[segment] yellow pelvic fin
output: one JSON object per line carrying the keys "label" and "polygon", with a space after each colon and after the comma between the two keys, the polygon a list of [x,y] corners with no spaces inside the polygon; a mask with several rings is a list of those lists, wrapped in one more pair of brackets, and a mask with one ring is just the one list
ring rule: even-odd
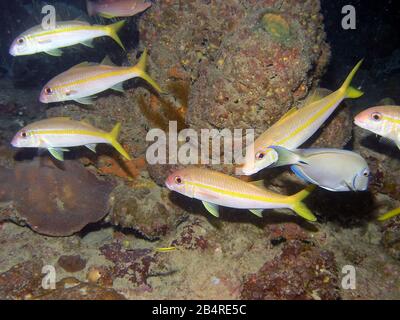
{"label": "yellow pelvic fin", "polygon": [[121,46],[124,51],[125,51],[125,48],[121,41],[121,40],[118,35],[118,31],[125,25],[126,21],[127,20],[123,20],[113,24],[105,26],[106,30],[108,35]]}
{"label": "yellow pelvic fin", "polygon": [[148,82],[157,92],[161,93],[163,92],[159,85],[146,73],[147,59],[147,49],[145,49],[137,64],[133,68],[133,72],[137,73],[138,76]]}
{"label": "yellow pelvic fin", "polygon": [[171,247],[155,248],[154,251],[159,252],[168,252],[173,251],[177,249],[176,247],[171,246]]}
{"label": "yellow pelvic fin", "polygon": [[377,218],[378,221],[385,221],[394,217],[398,215],[400,215],[400,208],[396,208],[396,209],[390,211]]}
{"label": "yellow pelvic fin", "polygon": [[314,215],[302,201],[303,200],[308,196],[310,195],[310,193],[317,187],[314,185],[309,185],[307,188],[294,195],[290,197],[293,202],[292,209],[293,210],[300,216],[309,221],[315,222],[317,219]]}
{"label": "yellow pelvic fin", "polygon": [[115,18],[115,16],[111,14],[105,13],[98,13],[98,15],[104,18],[109,19]]}
{"label": "yellow pelvic fin", "polygon": [[364,93],[361,91],[350,86],[351,83],[356,73],[360,67],[363,61],[364,60],[360,60],[350,73],[339,90],[343,92],[347,98],[356,98],[361,97]]}
{"label": "yellow pelvic fin", "polygon": [[117,123],[109,134],[109,136],[110,142],[115,149],[123,156],[128,160],[131,160],[131,157],[129,155],[123,148],[117,140],[121,129],[121,123]]}

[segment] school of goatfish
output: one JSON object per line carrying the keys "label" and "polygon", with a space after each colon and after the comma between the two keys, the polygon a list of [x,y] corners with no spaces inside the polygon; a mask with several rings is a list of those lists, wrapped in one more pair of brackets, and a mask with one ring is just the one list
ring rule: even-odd
{"label": "school of goatfish", "polygon": [[[191,198],[198,199],[213,216],[219,217],[219,206],[248,210],[260,218],[264,209],[289,208],[307,221],[317,221],[316,217],[303,202],[316,186],[335,192],[354,192],[367,190],[370,176],[370,171],[366,160],[355,152],[337,149],[298,149],[315,134],[338,107],[344,99],[357,99],[364,93],[350,85],[362,63],[360,60],[351,71],[340,88],[333,92],[325,90],[317,90],[307,98],[302,107],[294,107],[255,140],[246,150],[245,161],[240,169],[242,174],[248,176],[253,175],[264,169],[289,165],[297,177],[310,184],[304,190],[289,196],[279,194],[266,189],[260,182],[248,182],[213,170],[188,167],[172,173],[165,182],[167,188]],[[39,98],[42,103],[51,103],[67,101],[75,101],[81,104],[93,104],[96,95],[109,89],[123,92],[123,82],[136,77],[146,80],[157,93],[162,93],[162,89],[146,72],[147,49],[145,50],[135,66],[115,66],[107,56],[101,63],[83,62],[63,72],[49,81],[42,89]],[[127,160],[132,159],[117,140],[121,127],[118,122],[110,133],[97,128],[88,123],[59,117],[46,119],[29,124],[16,133],[11,143],[15,148],[33,148],[46,149],[57,160],[64,161],[64,153],[73,147],[85,146],[96,153],[96,144],[110,144]],[[93,39],[100,37],[110,37],[125,50],[117,32],[126,24],[125,20],[107,25],[92,25],[83,21],[71,21],[57,22],[55,28],[45,31],[41,25],[32,27],[20,35],[12,42],[9,53],[14,56],[19,56],[45,53],[57,57],[62,55],[62,48],[82,44],[90,48],[94,48]],[[400,106],[378,106],[366,110],[357,115],[354,120],[354,124],[394,142],[400,149]],[[130,17],[149,9],[153,5],[145,0],[87,0],[87,11],[90,16],[97,15],[107,18]],[[400,214],[400,207],[381,216],[377,219],[383,221]]]}

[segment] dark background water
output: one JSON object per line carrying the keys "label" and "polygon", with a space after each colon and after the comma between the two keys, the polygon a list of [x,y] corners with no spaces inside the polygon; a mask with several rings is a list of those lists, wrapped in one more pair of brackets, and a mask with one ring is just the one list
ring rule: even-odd
{"label": "dark background water", "polygon": [[[329,42],[332,49],[332,57],[330,65],[322,82],[322,86],[334,89],[339,85],[357,60],[365,58],[362,70],[357,76],[356,83],[369,91],[369,103],[377,103],[381,98],[390,97],[400,104],[400,90],[396,90],[400,72],[400,1],[396,0],[369,1],[363,0],[321,0],[322,12],[325,18],[325,24]],[[24,0],[2,1],[0,3],[0,76],[10,76],[17,87],[40,87],[55,75],[73,65],[79,63],[84,59],[90,61],[99,61],[107,54],[112,53],[114,61],[122,64],[124,57],[121,50],[114,50],[118,46],[110,39],[97,39],[103,43],[94,50],[83,49],[79,46],[65,49],[76,54],[65,54],[62,59],[54,59],[45,55],[34,55],[15,59],[8,54],[10,43],[19,34],[32,26],[40,23],[42,16],[40,12],[41,8],[45,3],[54,4],[61,19],[70,20],[80,17],[91,22],[110,23],[109,21],[89,18],[86,13],[85,0],[70,0],[66,1],[58,0],[40,1]],[[349,4],[356,8],[357,20],[356,30],[345,30],[340,26],[343,18],[342,7]],[[138,38],[136,22],[134,18],[126,29],[122,31],[121,38],[128,47],[137,46]],[[360,103],[368,103],[361,98]]]}
{"label": "dark background water", "polygon": [[[361,86],[367,94],[356,103],[360,106],[379,103],[381,99],[391,97],[398,105],[400,101],[400,91],[398,87],[400,80],[400,0],[384,0],[380,1],[370,0],[321,0],[322,10],[325,21],[325,27],[332,52],[332,57],[327,71],[322,82],[322,86],[334,89],[339,86],[349,71],[359,59],[364,59],[362,69],[357,76],[354,83]],[[341,12],[344,5],[351,5],[355,7],[357,22],[355,30],[344,30],[341,26],[341,22],[344,16]]]}

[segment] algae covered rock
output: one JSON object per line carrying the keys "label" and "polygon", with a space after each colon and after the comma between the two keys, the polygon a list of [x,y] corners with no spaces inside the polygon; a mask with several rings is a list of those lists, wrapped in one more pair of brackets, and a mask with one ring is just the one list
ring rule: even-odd
{"label": "algae covered rock", "polygon": [[166,235],[170,231],[175,229],[176,226],[183,217],[187,215],[184,209],[173,203],[170,198],[170,192],[165,188],[160,187],[149,179],[137,183],[132,186],[121,185],[114,189],[111,197],[112,209],[110,214],[107,218],[108,221],[123,228],[131,228],[135,230],[143,236],[150,239]]}
{"label": "algae covered rock", "polygon": [[336,263],[333,253],[329,251],[319,249],[309,244],[294,240],[285,244],[281,255],[268,262],[255,274],[249,276],[244,283],[241,295],[242,299],[271,300],[284,299],[331,300],[340,298]]}

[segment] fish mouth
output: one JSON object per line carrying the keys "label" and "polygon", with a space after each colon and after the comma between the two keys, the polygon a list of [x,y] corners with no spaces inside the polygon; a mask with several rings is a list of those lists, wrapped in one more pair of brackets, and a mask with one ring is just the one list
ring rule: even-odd
{"label": "fish mouth", "polygon": [[11,47],[9,50],[9,54],[12,56],[16,56],[16,49],[15,51],[14,47]]}
{"label": "fish mouth", "polygon": [[248,176],[252,175],[258,172],[258,171],[260,171],[255,168],[251,168],[253,169],[249,168],[241,167],[242,168],[237,168],[236,170],[238,174]]}
{"label": "fish mouth", "polygon": [[16,137],[14,137],[11,142],[11,145],[14,147],[18,147],[18,145],[17,141],[18,141]]}
{"label": "fish mouth", "polygon": [[356,118],[355,118],[353,122],[354,124],[360,127],[363,127],[363,122],[360,120]]}
{"label": "fish mouth", "polygon": [[172,186],[170,180],[172,179],[168,178],[167,178],[165,182],[165,186],[170,190],[172,190]]}

